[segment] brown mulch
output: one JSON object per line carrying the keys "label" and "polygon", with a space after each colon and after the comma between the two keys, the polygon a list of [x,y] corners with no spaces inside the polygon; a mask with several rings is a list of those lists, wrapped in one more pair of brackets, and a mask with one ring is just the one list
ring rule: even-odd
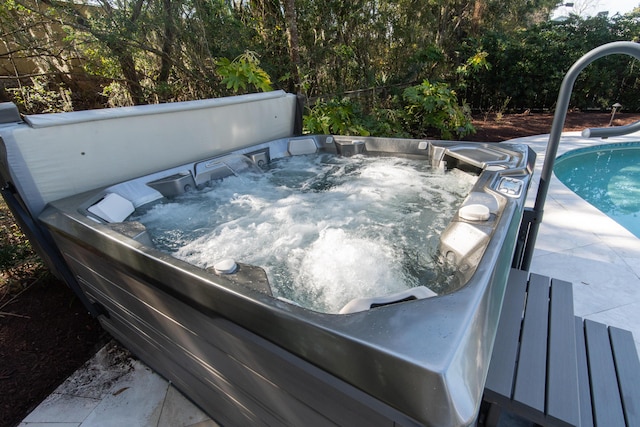
{"label": "brown mulch", "polygon": [[[527,113],[498,116],[494,114],[486,116],[478,115],[474,117],[473,124],[477,132],[462,139],[469,141],[488,142],[499,142],[519,137],[544,134],[550,133],[554,115],[550,113]],[[586,128],[607,127],[611,119],[611,114],[606,112],[568,112],[564,126],[563,131],[581,131]],[[640,120],[640,113],[630,113],[618,112],[615,116],[612,124],[616,126],[625,125]]]}
{"label": "brown mulch", "polygon": [[0,272],[0,426],[15,426],[65,379],[92,356],[107,340],[107,335],[95,319],[91,318],[80,302],[67,287],[48,272],[29,248],[18,250],[16,257],[27,259],[22,264],[10,262],[7,253],[25,240],[15,230],[13,219],[4,202],[0,196],[0,230],[3,234],[2,239],[3,268]]}
{"label": "brown mulch", "polygon": [[17,424],[67,377],[91,357],[106,341],[106,334],[95,320],[90,317],[80,303],[64,284],[49,275],[36,283],[13,303],[3,309],[11,314],[0,317],[0,361],[0,425],[12,426]]}
{"label": "brown mulch", "polygon": [[[48,274],[43,274],[42,268],[34,268],[31,275],[21,279],[19,287],[23,292],[3,290],[4,271],[0,277],[0,360],[0,426],[15,426],[66,378],[92,356],[99,346],[106,342],[106,335],[95,319],[91,318],[66,286]],[[550,133],[553,115],[545,113],[477,116],[473,123],[477,132],[464,139],[470,141],[498,142],[518,137]],[[610,113],[588,113],[570,112],[567,117],[565,130],[581,130],[586,127],[603,127],[609,125]],[[640,119],[640,114],[617,113],[614,125],[623,125]],[[9,229],[13,224],[4,204],[0,202],[0,225]]]}

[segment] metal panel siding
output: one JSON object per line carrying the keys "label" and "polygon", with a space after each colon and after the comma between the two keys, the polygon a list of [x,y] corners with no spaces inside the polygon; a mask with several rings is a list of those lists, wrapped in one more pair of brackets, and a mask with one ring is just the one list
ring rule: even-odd
{"label": "metal panel siding", "polygon": [[520,270],[512,270],[508,280],[504,298],[505,304],[503,304],[498,327],[499,333],[496,337],[485,387],[489,391],[505,396],[512,396],[513,382],[518,352],[520,328],[524,309],[528,272]]}
{"label": "metal panel siding", "polygon": [[[69,263],[81,278],[86,292],[104,305],[111,314],[111,319],[103,319],[106,328],[121,340],[126,340],[128,347],[172,381],[179,383],[198,404],[213,417],[218,417],[217,404],[210,406],[210,401],[219,400],[222,395],[239,406],[231,412],[230,425],[255,425],[257,419],[274,421],[265,424],[304,425],[346,425],[391,426],[395,422],[399,425],[419,425],[402,414],[255,335],[220,317],[203,314],[141,281],[119,271],[117,267],[73,247],[73,254],[68,250],[65,255]],[[91,260],[91,268],[83,264],[80,259]]]}

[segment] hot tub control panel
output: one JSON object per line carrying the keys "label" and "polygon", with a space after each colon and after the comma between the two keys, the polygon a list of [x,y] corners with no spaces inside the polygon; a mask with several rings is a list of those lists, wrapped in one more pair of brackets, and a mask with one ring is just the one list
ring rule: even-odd
{"label": "hot tub control panel", "polygon": [[502,193],[509,196],[515,197],[519,197],[522,191],[523,186],[523,182],[521,180],[508,177],[502,177],[498,184],[497,190]]}

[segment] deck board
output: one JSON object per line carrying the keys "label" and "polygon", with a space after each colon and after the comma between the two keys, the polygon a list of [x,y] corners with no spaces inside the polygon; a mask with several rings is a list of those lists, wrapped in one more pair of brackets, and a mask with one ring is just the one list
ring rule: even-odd
{"label": "deck board", "polygon": [[513,399],[541,413],[545,412],[546,373],[548,324],[549,307],[548,303],[550,279],[533,273],[530,278],[527,296],[526,310],[523,321],[521,343]]}
{"label": "deck board", "polygon": [[555,279],[552,279],[550,306],[547,377],[546,410],[547,416],[575,425],[579,423],[580,414],[578,401],[575,393],[578,388],[578,379],[576,359],[576,346],[572,284],[568,282]]}
{"label": "deck board", "polygon": [[628,426],[640,426],[640,363],[632,333],[629,331],[614,327],[609,327],[609,332],[618,381],[626,422]]}
{"label": "deck board", "polygon": [[576,342],[577,357],[578,379],[580,385],[579,390],[580,422],[580,427],[592,427],[594,423],[592,412],[592,408],[588,367],[585,338],[585,332],[582,318],[575,316]]}
{"label": "deck board", "polygon": [[610,344],[608,331],[606,325],[586,319],[584,323],[586,335],[586,344],[590,378],[593,410],[595,425],[610,426],[624,426],[625,424],[622,405],[620,399],[614,362]]}
{"label": "deck board", "polygon": [[579,426],[583,427],[604,426],[640,426],[640,361],[631,332],[575,316],[573,312],[573,288],[571,283],[535,274],[511,270],[486,384],[481,422],[486,426],[495,426],[499,424],[501,410],[506,409],[540,426]]}

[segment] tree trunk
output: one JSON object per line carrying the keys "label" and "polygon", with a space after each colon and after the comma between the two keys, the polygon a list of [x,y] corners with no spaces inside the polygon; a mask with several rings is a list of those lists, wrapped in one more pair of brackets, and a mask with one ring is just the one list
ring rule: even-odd
{"label": "tree trunk", "polygon": [[134,105],[141,105],[146,103],[143,89],[140,83],[140,77],[135,67],[135,61],[131,53],[119,46],[113,43],[107,43],[107,45],[117,58],[124,77],[129,94]]}
{"label": "tree trunk", "polygon": [[169,77],[172,64],[172,58],[171,58],[175,36],[175,31],[173,17],[172,0],[163,0],[164,24],[164,34],[162,46],[161,64],[157,83],[167,83]]}
{"label": "tree trunk", "polygon": [[299,40],[297,26],[297,22],[295,10],[295,0],[285,0],[284,3],[285,13],[285,17],[287,25],[287,34],[291,64],[291,73],[290,86],[289,90],[295,93],[299,93],[301,89],[299,70],[300,61],[299,48]]}
{"label": "tree trunk", "polygon": [[471,26],[471,34],[476,35],[478,34],[481,27],[483,21],[483,17],[486,6],[485,0],[476,0],[474,4],[474,9],[472,17]]}

